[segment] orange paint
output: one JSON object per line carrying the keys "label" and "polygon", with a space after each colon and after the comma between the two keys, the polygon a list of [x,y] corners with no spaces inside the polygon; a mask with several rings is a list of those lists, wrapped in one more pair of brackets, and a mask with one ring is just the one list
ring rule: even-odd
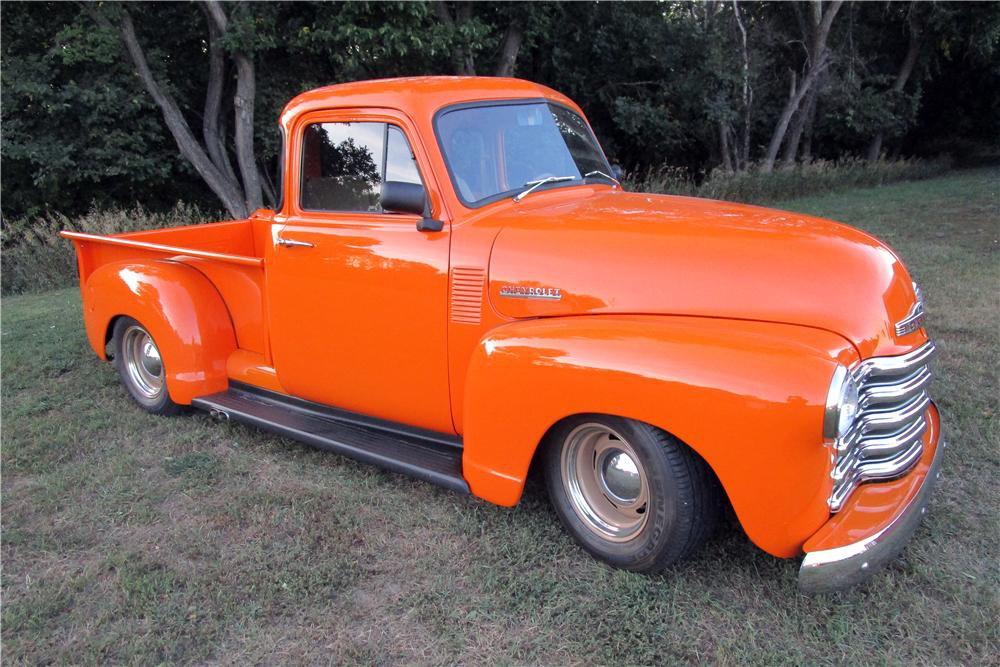
{"label": "orange paint", "polygon": [[[923,463],[900,480],[864,485],[832,520],[826,504],[830,489],[831,452],[821,436],[824,404],[835,366],[910,351],[928,340],[924,329],[896,337],[894,327],[916,300],[909,275],[892,250],[859,230],[808,216],[730,203],[626,192],[610,183],[573,183],[534,192],[518,203],[507,197],[474,209],[462,204],[436,139],[433,116],[449,105],[484,100],[549,100],[584,114],[570,99],[548,88],[516,79],[439,77],[351,83],[309,91],[290,101],[279,119],[286,138],[282,209],[256,212],[246,220],[102,237],[63,232],[77,247],[87,337],[100,357],[114,317],[128,314],[148,327],[163,353],[170,396],[179,404],[226,388],[229,379],[413,426],[464,436],[464,475],[474,494],[499,505],[516,504],[537,446],[554,423],[575,413],[600,412],[642,420],[671,432],[697,451],[716,471],[749,538],[773,555],[794,556],[808,546],[823,549],[875,529],[919,482]],[[307,124],[375,121],[397,127],[408,140],[435,218],[445,223],[441,232],[417,232],[418,215],[306,211],[300,206],[303,174],[317,176],[319,165],[301,149]],[[932,453],[939,434],[936,413],[925,450]],[[280,246],[280,238],[312,245]],[[526,290],[550,299],[521,298]]]}

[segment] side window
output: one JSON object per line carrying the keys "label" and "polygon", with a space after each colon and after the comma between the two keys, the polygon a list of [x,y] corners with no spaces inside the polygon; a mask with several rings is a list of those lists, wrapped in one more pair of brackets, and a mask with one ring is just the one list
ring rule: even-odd
{"label": "side window", "polygon": [[389,125],[387,136],[387,151],[385,181],[398,181],[407,183],[422,184],[414,156],[405,136],[399,128]]}
{"label": "side window", "polygon": [[307,210],[369,212],[381,211],[379,201],[382,182],[386,140],[386,127],[385,123],[359,122],[355,123],[319,123],[306,126],[303,143],[301,207]]}

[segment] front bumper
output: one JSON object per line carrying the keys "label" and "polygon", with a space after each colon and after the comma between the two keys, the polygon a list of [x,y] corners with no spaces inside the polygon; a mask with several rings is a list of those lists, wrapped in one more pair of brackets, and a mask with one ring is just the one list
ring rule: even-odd
{"label": "front bumper", "polygon": [[897,556],[915,532],[926,509],[939,475],[945,442],[940,437],[940,423],[936,408],[932,405],[928,412],[930,424],[925,440],[924,454],[916,467],[903,478],[890,482],[865,485],[858,489],[850,502],[804,545],[805,556],[799,572],[799,587],[802,592],[812,594],[840,591],[863,582]]}

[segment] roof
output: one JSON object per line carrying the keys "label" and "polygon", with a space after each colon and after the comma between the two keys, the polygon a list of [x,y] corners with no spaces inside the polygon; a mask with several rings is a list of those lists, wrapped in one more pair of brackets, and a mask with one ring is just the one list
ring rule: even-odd
{"label": "roof", "polygon": [[543,85],[516,78],[491,77],[428,76],[371,80],[338,84],[310,90],[295,97],[287,104],[281,116],[281,123],[287,127],[292,118],[308,111],[340,107],[375,107],[399,109],[409,114],[431,116],[440,108],[459,103],[499,99],[548,98],[578,110],[577,105],[560,93]]}

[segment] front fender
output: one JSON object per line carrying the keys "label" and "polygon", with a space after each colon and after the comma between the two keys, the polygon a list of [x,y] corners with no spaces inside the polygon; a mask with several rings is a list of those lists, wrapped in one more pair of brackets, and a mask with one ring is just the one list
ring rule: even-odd
{"label": "front fender", "polygon": [[583,316],[518,321],[492,330],[479,343],[467,372],[463,469],[473,494],[507,507],[517,503],[536,447],[557,421],[578,413],[604,413],[636,419],[658,426],[684,441],[706,460],[721,482],[748,536],[761,548],[779,557],[799,555],[803,542],[827,520],[832,451],[823,444],[822,425],[827,392],[837,363],[851,364],[858,356],[851,343],[834,333],[801,326],[707,318],[638,316]]}
{"label": "front fender", "polygon": [[160,350],[164,363],[168,393],[173,401],[180,404],[189,404],[194,397],[225,390],[228,386],[226,363],[229,356],[237,347],[230,316],[223,300],[212,283],[195,268],[176,262],[156,260],[142,262],[130,261],[107,264],[96,269],[88,278],[82,290],[85,326],[90,345],[103,360],[107,358],[105,349],[110,325],[116,317],[127,316],[136,320],[149,330]]}

